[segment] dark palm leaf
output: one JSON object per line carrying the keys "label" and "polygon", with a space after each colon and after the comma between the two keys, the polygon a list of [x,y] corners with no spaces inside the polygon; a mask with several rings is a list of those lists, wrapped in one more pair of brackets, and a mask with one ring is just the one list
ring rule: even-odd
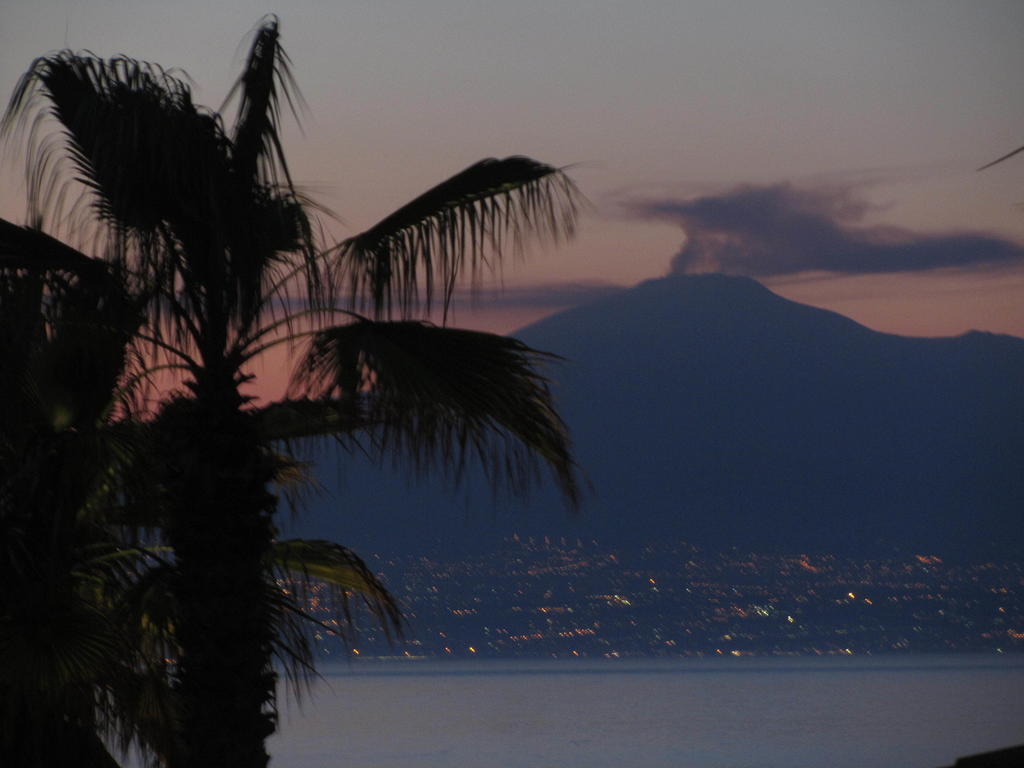
{"label": "dark palm leaf", "polygon": [[275,626],[274,652],[284,669],[292,694],[299,698],[314,675],[314,645],[310,634],[327,633],[348,644],[357,637],[358,631],[351,603],[354,596],[370,611],[388,635],[402,635],[402,616],[392,596],[359,557],[346,548],[330,542],[311,540],[293,540],[274,543],[271,555],[277,576],[276,583],[268,583],[266,594],[267,609]]}
{"label": "dark palm leaf", "polygon": [[4,361],[0,368],[0,449],[8,451],[11,456],[17,455],[24,440],[40,427],[27,405],[28,389],[24,374],[37,346],[45,333],[45,319],[41,310],[45,300],[45,283],[41,275],[30,274],[14,274],[0,270],[0,352]]}
{"label": "dark palm leaf", "polygon": [[263,179],[276,183],[278,171],[282,173],[288,187],[293,186],[280,138],[280,111],[279,96],[283,95],[292,108],[293,116],[296,112],[294,100],[301,98],[290,71],[290,60],[280,44],[279,22],[275,16],[269,16],[259,25],[243,72],[229,94],[228,101],[237,93],[240,99],[234,132],[232,157],[236,171],[244,180]]}
{"label": "dark palm leaf", "polygon": [[518,255],[529,237],[557,240],[573,235],[581,197],[573,183],[561,170],[526,157],[514,156],[500,160],[492,158],[478,162],[414,199],[367,231],[338,244],[335,267],[337,282],[346,288],[363,309],[371,308],[377,319],[389,315],[395,306],[405,312],[415,307],[422,284],[425,304],[429,306],[439,283],[446,308],[459,275],[467,271],[475,280],[483,269],[495,269],[508,247]]}
{"label": "dark palm leaf", "polygon": [[276,402],[252,411],[261,438],[269,442],[288,442],[324,436],[345,436],[362,426],[357,412],[353,410],[351,402],[342,400],[337,401],[329,400],[296,399]]}
{"label": "dark palm leaf", "polygon": [[[127,359],[126,348],[140,321],[140,303],[126,294],[113,269],[95,270],[92,261],[31,229],[0,226],[11,260],[0,266],[0,353],[15,366],[4,368],[0,384],[0,540],[0,576],[5,588],[0,593],[0,744],[19,753],[12,764],[42,765],[111,760],[99,740],[99,733],[125,745],[147,739],[138,715],[113,696],[113,690],[130,684],[151,661],[144,648],[131,640],[133,632],[115,608],[122,593],[140,575],[140,552],[124,548],[109,512],[124,500],[134,455],[133,432],[111,420]],[[153,731],[173,729],[165,718],[153,724]]]}
{"label": "dark palm leaf", "polygon": [[[36,60],[18,84],[5,117],[7,129],[19,123],[32,122],[30,169],[48,168],[54,177],[65,173],[61,155],[70,161],[74,178],[92,193],[93,210],[114,236],[116,254],[134,259],[133,266],[168,296],[176,296],[183,313],[207,314],[224,312],[242,325],[253,323],[262,307],[261,289],[275,278],[276,251],[307,242],[311,231],[294,193],[277,194],[273,184],[239,177],[233,167],[233,146],[223,130],[219,116],[194,105],[188,84],[156,65],[119,56],[108,60],[63,51]],[[46,128],[45,116],[53,116],[63,128],[68,141],[62,144],[35,136]],[[56,180],[35,179],[34,186],[61,191],[43,204],[53,208],[65,189]]]}
{"label": "dark palm leaf", "polygon": [[[32,766],[50,764],[38,756],[58,753],[61,740],[68,738],[70,732],[106,732],[113,724],[111,715],[95,698],[98,686],[119,676],[123,669],[114,661],[128,657],[126,645],[107,615],[79,602],[61,610],[50,604],[45,614],[30,617],[6,610],[0,621],[0,653],[3,659],[0,674],[0,749],[11,764]],[[4,589],[21,588],[25,585],[8,584]]]}
{"label": "dark palm leaf", "polygon": [[[119,56],[109,60],[63,51],[36,60],[15,89],[5,119],[6,125],[35,116],[50,114],[63,126],[69,143],[65,146],[32,141],[38,152],[67,151],[79,181],[95,192],[96,211],[103,220],[146,236],[157,237],[164,221],[186,218],[195,224],[202,214],[216,209],[224,184],[212,183],[217,169],[225,166],[226,140],[216,118],[197,109],[187,84],[156,65]],[[50,166],[58,173],[60,163],[38,157],[30,158],[29,167]],[[34,132],[46,126],[36,121]]]}
{"label": "dark palm leaf", "polygon": [[555,411],[546,379],[538,371],[538,365],[554,357],[532,349],[516,339],[481,332],[437,327],[430,324],[410,321],[387,322],[364,319],[317,333],[291,385],[295,391],[348,403],[382,451],[409,456],[420,471],[438,466],[454,468],[457,480],[469,456],[479,460],[494,485],[507,480],[514,491],[525,492],[534,478],[537,458],[547,464],[571,506],[578,504],[579,490],[565,426]]}
{"label": "dark palm leaf", "polygon": [[[306,293],[314,304],[318,304],[322,293],[313,228],[308,212],[315,208],[295,190],[280,138],[282,98],[287,102],[294,117],[298,118],[297,102],[301,104],[301,95],[291,73],[289,57],[280,44],[279,20],[271,14],[258,25],[245,68],[226,99],[227,104],[237,95],[239,103],[231,145],[232,171],[237,185],[234,221],[245,226],[232,228],[229,272],[238,290],[243,317],[257,319],[261,311],[278,309],[272,299],[283,299],[282,274],[296,274],[294,267],[298,263],[297,276],[304,280]],[[289,256],[282,258],[276,254],[284,252]]]}
{"label": "dark palm leaf", "polygon": [[322,540],[293,539],[275,542],[272,552],[274,563],[289,579],[299,600],[307,604],[311,589],[316,581],[329,587],[332,607],[340,613],[341,622],[335,621],[332,631],[342,637],[355,626],[350,604],[351,596],[359,598],[365,607],[374,615],[386,632],[401,635],[403,621],[401,612],[394,598],[380,580],[352,550],[336,543]]}
{"label": "dark palm leaf", "polygon": [[984,165],[977,170],[979,171],[984,170],[1024,152],[1024,145]]}
{"label": "dark palm leaf", "polygon": [[72,274],[95,285],[109,278],[110,268],[105,262],[91,258],[58,240],[32,227],[22,226],[0,219],[0,270],[30,270],[35,272],[54,271]]}

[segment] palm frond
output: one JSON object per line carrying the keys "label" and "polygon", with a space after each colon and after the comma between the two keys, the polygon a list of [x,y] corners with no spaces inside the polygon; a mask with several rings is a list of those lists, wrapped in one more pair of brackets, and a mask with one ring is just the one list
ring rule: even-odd
{"label": "palm frond", "polygon": [[77,250],[35,228],[17,225],[0,218],[0,270],[29,270],[35,272],[52,271],[65,272],[94,283],[99,283],[109,276],[110,267],[103,261],[89,257]]}
{"label": "palm frond", "polygon": [[302,99],[291,74],[289,57],[280,44],[279,19],[272,15],[265,18],[258,27],[243,71],[228,96],[226,102],[237,94],[240,100],[233,136],[232,157],[236,171],[242,178],[252,180],[259,178],[276,183],[279,169],[289,189],[293,186],[280,138],[280,96],[284,96],[296,117],[297,113],[295,102]]}
{"label": "palm frond", "polygon": [[46,285],[42,275],[30,273],[18,274],[0,269],[0,354],[5,362],[0,368],[0,445],[18,445],[21,439],[37,426],[26,424],[29,413],[26,402],[28,395],[24,373],[38,345],[45,336],[46,326],[44,311]]}
{"label": "palm frond", "polygon": [[[113,693],[152,661],[118,611],[121,598],[147,566],[142,552],[125,548],[112,510],[128,498],[135,457],[135,432],[113,418],[121,383],[127,372],[130,340],[140,321],[141,300],[129,295],[118,270],[88,257],[33,229],[0,223],[0,354],[8,363],[0,374],[0,538],[0,579],[5,585],[0,607],[0,753],[24,749],[28,763],[11,756],[18,765],[49,765],[83,761],[92,764],[115,764],[100,740],[101,735],[124,746],[134,742],[152,755],[151,733],[143,737],[139,718],[114,700]],[[77,746],[48,753],[50,743]],[[166,719],[159,727],[173,730]]]}
{"label": "palm frond", "polygon": [[333,542],[320,540],[292,539],[275,542],[271,553],[276,566],[286,572],[297,589],[299,599],[308,598],[310,589],[318,582],[331,588],[331,602],[343,621],[335,626],[334,633],[344,636],[355,624],[350,604],[351,596],[357,597],[374,616],[386,633],[401,635],[403,627],[402,614],[395,599],[380,580],[352,550]]}
{"label": "palm frond", "polygon": [[161,224],[168,218],[198,214],[188,208],[215,209],[218,190],[210,187],[211,169],[224,165],[226,141],[216,118],[195,108],[188,84],[157,65],[125,57],[106,59],[62,51],[36,60],[17,85],[4,118],[7,128],[18,122],[33,121],[32,129],[35,134],[46,127],[39,116],[53,116],[65,130],[65,143],[29,142],[37,154],[29,159],[29,168],[49,168],[55,173],[63,172],[63,164],[53,159],[53,153],[66,153],[78,181],[94,193],[94,210],[103,220],[148,237],[158,237]]}
{"label": "palm frond", "polygon": [[[188,82],[157,65],[121,56],[106,60],[65,50],[36,60],[18,84],[3,121],[7,131],[18,128],[30,133],[28,165],[32,198],[54,217],[72,182],[88,191],[93,218],[107,226],[97,236],[116,260],[130,261],[133,268],[163,299],[150,303],[154,331],[163,330],[162,317],[170,318],[178,346],[224,344],[224,340],[203,338],[202,329],[228,318],[243,339],[281,297],[271,287],[297,268],[308,294],[316,299],[322,291],[312,226],[304,199],[292,188],[278,138],[278,94],[290,84],[286,57],[277,42],[276,20],[261,27],[241,83],[242,96],[236,146],[226,134],[219,115],[194,104]],[[282,170],[286,183],[278,184],[278,169]]]}
{"label": "palm frond", "polygon": [[[314,305],[325,304],[314,242],[316,237],[310,215],[318,207],[297,191],[291,177],[281,140],[281,98],[286,101],[296,122],[302,98],[290,69],[290,59],[280,43],[279,19],[269,14],[257,27],[244,70],[228,94],[225,106],[237,95],[239,102],[231,144],[231,163],[241,198],[248,205],[235,212],[248,224],[237,231],[231,243],[231,274],[236,278],[244,302],[243,313],[253,314],[265,310],[272,313],[285,308],[280,296],[283,276],[292,275],[305,281],[305,288]],[[274,254],[281,251],[293,253],[294,259],[275,259]]]}
{"label": "palm frond", "polygon": [[325,437],[333,438],[336,445],[351,449],[358,447],[357,431],[361,424],[349,403],[325,400],[297,399],[280,401],[248,411],[255,422],[255,431],[266,446],[275,468],[273,482],[284,508],[294,516],[304,510],[310,497],[320,491],[321,487],[312,470],[311,458],[322,451]]}
{"label": "palm frond", "polygon": [[68,422],[61,427],[92,425],[105,418],[116,404],[113,399],[118,392],[117,385],[126,370],[129,338],[139,318],[120,315],[138,308],[130,306],[121,307],[112,302],[98,308],[66,308],[59,323],[55,324],[50,339],[36,348],[25,373],[33,389],[40,408],[63,413],[62,419]]}
{"label": "palm frond", "polygon": [[87,754],[67,755],[67,741],[75,741],[80,749],[93,740],[99,745],[99,734],[110,734],[117,718],[96,696],[103,684],[121,676],[127,670],[115,663],[127,655],[127,645],[106,615],[80,604],[59,612],[51,605],[45,615],[26,616],[7,611],[0,621],[0,651],[3,661],[0,667],[0,751],[12,765],[39,766],[59,764],[81,760],[98,765],[107,763],[92,762]]}
{"label": "palm frond", "polygon": [[317,399],[293,399],[276,402],[252,411],[261,438],[269,442],[287,442],[323,436],[343,436],[359,428],[362,424],[348,402]]}
{"label": "palm frond", "polygon": [[107,740],[116,745],[124,755],[134,744],[146,747],[142,755],[149,755],[148,764],[158,766],[182,764],[178,758],[180,747],[178,724],[180,720],[180,707],[170,681],[169,665],[160,660],[149,660],[127,674],[123,675],[106,688],[104,692],[108,709],[115,713],[125,713]]}
{"label": "palm frond", "polygon": [[526,492],[535,479],[538,459],[547,465],[572,509],[579,502],[579,488],[565,425],[556,413],[546,378],[538,371],[540,365],[554,358],[514,339],[482,332],[437,327],[427,323],[407,321],[388,322],[363,319],[317,333],[297,370],[291,390],[316,398],[330,398],[349,405],[375,440],[374,447],[382,453],[408,456],[420,472],[436,467],[453,470],[457,482],[468,458],[477,459],[495,488],[507,483],[513,492]]}
{"label": "palm frond", "polygon": [[985,170],[993,166],[1011,158],[1023,152],[1024,152],[1024,145],[984,165],[977,169],[979,171]]}
{"label": "palm frond", "polygon": [[[87,190],[94,218],[106,225],[106,235],[114,259],[134,259],[133,268],[170,297],[178,291],[191,308],[200,309],[207,299],[221,305],[231,297],[211,294],[211,285],[219,286],[218,295],[231,289],[221,274],[224,262],[209,258],[212,252],[223,252],[232,232],[229,223],[240,229],[233,208],[241,203],[230,168],[230,145],[217,116],[194,105],[188,83],[157,65],[121,56],[106,60],[87,54],[62,51],[36,60],[19,82],[4,118],[6,127],[31,124],[28,167],[36,176],[32,184],[52,191],[40,205],[51,210],[72,181]],[[55,121],[61,129],[54,141],[51,123]],[[55,179],[37,178],[42,167]]]}
{"label": "palm frond", "polygon": [[114,672],[102,678],[96,697],[97,706],[105,720],[108,740],[125,753],[132,745],[143,747],[145,753],[167,759],[177,750],[178,707],[171,685],[172,676],[169,658],[177,653],[173,634],[176,606],[169,584],[174,568],[162,558],[167,548],[122,547],[109,542],[98,542],[84,549],[82,559],[74,572],[83,599],[100,609],[116,629],[123,646]]}
{"label": "palm frond", "polygon": [[[294,441],[287,440],[284,451],[267,451],[272,454],[275,468],[273,478],[274,489],[279,498],[278,503],[279,510],[287,510],[294,518],[307,508],[309,499],[323,489],[316,477],[313,463],[299,458]],[[318,441],[310,438],[302,438],[303,442],[315,448]]]}
{"label": "palm frond", "polygon": [[54,697],[80,686],[86,686],[111,675],[116,666],[116,660],[125,657],[124,644],[116,628],[104,613],[84,604],[77,604],[64,611],[54,611],[45,617],[34,617],[34,621],[16,621],[17,614],[6,616],[0,622],[0,652],[4,661],[0,668],[0,688],[23,693],[38,694],[41,698]]}
{"label": "palm frond", "polygon": [[404,313],[417,306],[422,285],[424,305],[428,307],[439,289],[446,309],[457,281],[467,269],[472,280],[477,282],[483,270],[496,270],[508,250],[520,255],[528,238],[558,241],[573,236],[581,197],[575,185],[563,171],[526,157],[514,156],[499,160],[494,158],[482,160],[417,197],[363,233],[339,243],[334,258],[335,283],[348,290],[354,303],[363,311],[370,311],[378,319],[390,315],[396,307]]}

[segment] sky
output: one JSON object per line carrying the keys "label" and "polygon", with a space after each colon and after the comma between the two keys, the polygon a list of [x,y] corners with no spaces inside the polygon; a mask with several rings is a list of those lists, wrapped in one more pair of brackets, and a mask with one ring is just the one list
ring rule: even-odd
{"label": "sky", "polygon": [[[838,311],[878,330],[911,335],[952,335],[975,329],[1024,335],[1024,154],[980,173],[976,168],[1024,144],[1024,102],[1020,80],[1024,65],[1024,4],[1016,0],[858,0],[695,0],[518,0],[502,4],[483,0],[291,0],[272,7],[246,0],[157,2],[153,0],[0,0],[0,86],[7,95],[34,57],[66,46],[107,56],[120,53],[183,69],[195,82],[196,101],[217,109],[241,67],[249,33],[264,13],[275,12],[308,110],[284,137],[297,184],[339,216],[327,226],[334,239],[360,232],[422,191],[482,157],[524,154],[568,170],[591,203],[571,246],[534,252],[524,263],[512,263],[470,304],[456,306],[455,324],[507,332],[566,306],[672,272],[720,270],[754,276],[788,298]],[[0,217],[22,221],[21,147],[7,145],[0,173]]]}

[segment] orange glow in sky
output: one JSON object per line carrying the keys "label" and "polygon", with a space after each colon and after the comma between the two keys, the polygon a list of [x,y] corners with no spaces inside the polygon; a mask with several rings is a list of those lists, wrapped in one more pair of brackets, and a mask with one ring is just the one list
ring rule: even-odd
{"label": "orange glow in sky", "polygon": [[[693,198],[744,184],[855,184],[864,207],[858,224],[926,233],[973,232],[1024,243],[1024,155],[978,174],[980,165],[1024,143],[1024,100],[1019,99],[1024,3],[850,3],[839,0],[601,3],[525,0],[503,4],[448,0],[425,4],[386,2],[326,4],[310,0],[291,0],[276,7],[293,70],[309,108],[301,130],[289,127],[285,144],[299,185],[340,217],[327,225],[334,239],[360,231],[433,184],[485,156],[526,154],[556,165],[571,165],[574,178],[593,204],[574,243],[507,267],[504,285],[543,291],[566,284],[627,286],[665,274],[684,237],[679,226],[629,215],[630,201]],[[6,4],[0,12],[0,86],[7,94],[35,56],[64,47],[140,57],[185,70],[195,82],[196,100],[218,109],[240,67],[246,36],[267,8],[253,1],[112,4],[98,0],[41,0]],[[874,329],[904,334],[943,335],[979,329],[1024,335],[1024,267],[850,276],[777,276],[764,282],[790,299],[834,309]],[[567,305],[537,301],[457,309],[455,323],[506,333]],[[0,216],[22,222],[21,148],[8,144],[0,189]]]}

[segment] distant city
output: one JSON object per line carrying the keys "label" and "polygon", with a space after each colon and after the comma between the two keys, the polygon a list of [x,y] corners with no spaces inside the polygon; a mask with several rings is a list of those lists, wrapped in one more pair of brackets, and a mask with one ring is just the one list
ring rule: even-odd
{"label": "distant city", "polygon": [[[704,551],[679,541],[620,551],[595,541],[512,537],[494,552],[458,559],[368,557],[369,566],[379,572],[402,606],[409,625],[403,638],[390,642],[366,614],[357,616],[361,631],[347,646],[321,632],[324,657],[563,657],[784,656],[927,653],[1024,653],[1024,561],[949,562],[928,553],[894,555],[885,559],[856,559],[826,555],[786,555]],[[313,591],[308,609],[329,626],[334,620],[326,589]]]}

